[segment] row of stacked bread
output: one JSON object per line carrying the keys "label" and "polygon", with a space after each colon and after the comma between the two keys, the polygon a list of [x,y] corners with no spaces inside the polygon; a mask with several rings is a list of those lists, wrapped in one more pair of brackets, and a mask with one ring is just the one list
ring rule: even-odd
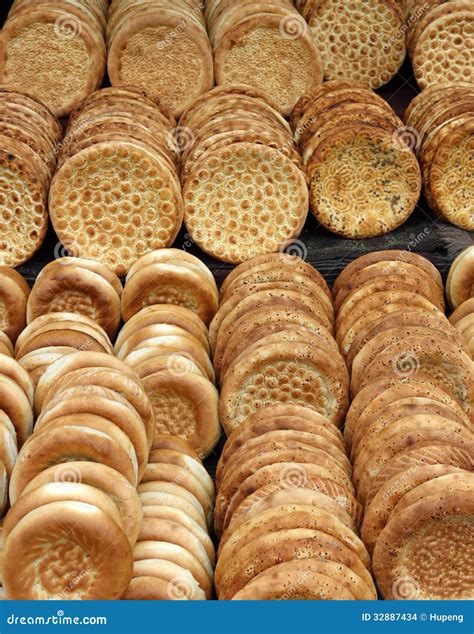
{"label": "row of stacked bread", "polygon": [[[345,422],[344,437],[353,465],[353,483],[363,510],[361,535],[373,559],[374,575],[385,599],[465,599],[473,597],[463,550],[472,532],[474,444],[473,428],[474,368],[468,345],[459,331],[450,324],[444,313],[444,291],[440,273],[427,259],[407,251],[384,251],[364,255],[346,267],[335,282],[336,336],[350,370],[352,400]],[[463,283],[451,277],[447,292],[471,293],[472,273],[461,255],[458,274],[463,274]],[[437,559],[437,552],[444,552],[443,559]]]}
{"label": "row of stacked bread", "polygon": [[355,81],[373,88],[386,84],[398,71],[405,57],[407,46],[411,55],[415,74],[421,89],[446,81],[472,81],[473,53],[470,47],[474,20],[471,2],[458,0],[442,3],[432,0],[353,0],[349,3],[342,0],[268,1],[261,6],[244,0],[177,0],[173,2],[113,0],[110,5],[104,0],[71,2],[67,0],[32,2],[15,0],[0,36],[0,81],[42,96],[58,116],[68,115],[85,96],[100,86],[107,68],[112,85],[133,84],[160,98],[177,117],[198,96],[214,86],[245,82],[273,96],[282,113],[288,114],[300,96],[325,79]]}
{"label": "row of stacked bread", "polygon": [[216,473],[217,490],[214,527],[220,541],[215,581],[219,599],[376,599],[376,593],[370,573],[370,559],[356,532],[360,517],[360,507],[355,498],[351,478],[352,469],[345,452],[340,426],[348,405],[349,385],[347,370],[334,338],[334,310],[330,291],[321,275],[302,259],[284,254],[255,257],[234,269],[221,287],[221,304],[210,326],[210,340],[216,372],[221,384],[220,417],[228,436]]}
{"label": "row of stacked bread", "polygon": [[[468,162],[472,120],[471,89],[466,84],[425,91],[408,109],[405,128],[388,104],[372,91],[351,82],[329,81],[299,100],[290,118],[296,142],[292,139],[290,125],[263,94],[245,85],[214,89],[197,99],[183,114],[178,125],[168,110],[132,87],[108,88],[89,95],[71,117],[64,140],[60,143],[60,126],[52,114],[37,100],[5,88],[2,94],[12,113],[1,118],[4,142],[2,215],[6,234],[1,246],[2,262],[14,266],[31,258],[44,239],[48,223],[46,204],[50,179],[49,212],[55,231],[70,254],[95,259],[124,276],[137,258],[151,250],[172,245],[184,219],[191,239],[217,259],[237,263],[253,256],[282,249],[301,233],[309,206],[318,220],[328,229],[345,237],[360,238],[383,234],[403,224],[416,206],[420,190],[420,169],[413,150],[418,150],[423,172],[426,196],[438,214],[467,230],[474,228]],[[451,103],[459,95],[460,103]]]}
{"label": "row of stacked bread", "polygon": [[[94,286],[110,305],[119,300],[120,282],[111,271],[94,262],[60,260],[46,268],[34,295],[18,283],[15,295],[2,278],[3,313],[2,318],[5,330],[15,344],[15,363],[28,374],[32,386],[39,383],[33,398],[37,417],[33,432],[33,408],[26,421],[24,403],[16,393],[16,405],[11,404],[7,393],[2,389],[2,408],[14,424],[20,450],[8,486],[8,501],[11,506],[3,523],[2,583],[7,598],[23,599],[55,597],[59,599],[76,598],[118,598],[125,592],[132,574],[132,549],[140,529],[141,509],[135,487],[149,448],[145,424],[146,419],[150,437],[153,426],[153,411],[138,379],[127,366],[113,357],[110,339],[103,328],[90,317],[73,312],[47,312],[81,306],[83,312],[93,314],[95,307],[90,301],[87,310],[79,300],[82,294],[71,279],[83,280],[84,285]],[[53,565],[63,566],[69,560],[68,572],[60,575],[51,574],[48,582],[40,570],[45,558]],[[103,582],[94,587],[90,580],[97,575]],[[31,554],[37,547],[42,551],[41,558]],[[64,272],[64,288],[57,282]],[[46,279],[51,280],[49,297]]]}
{"label": "row of stacked bread", "polygon": [[165,249],[142,256],[134,263],[127,275],[121,301],[121,313],[125,323],[115,342],[115,354],[137,372],[155,412],[155,435],[147,466],[138,489],[144,515],[142,527],[134,553],[133,577],[124,599],[200,600],[212,598],[215,549],[208,532],[212,525],[215,490],[213,481],[200,461],[209,455],[220,438],[220,428],[218,416],[218,393],[214,383],[214,372],[209,356],[208,324],[217,309],[218,295],[213,275],[201,261],[184,251]]}
{"label": "row of stacked bread", "polygon": [[[214,485],[200,462],[218,440],[217,396],[208,355],[207,329],[200,316],[209,321],[217,306],[217,293],[211,273],[194,257],[168,250],[151,254],[133,268],[134,285],[123,288],[120,281],[108,267],[89,260],[62,258],[49,264],[38,277],[30,293],[22,277],[7,268],[2,272],[2,298],[10,301],[4,305],[2,346],[13,356],[11,337],[15,339],[15,361],[7,355],[2,384],[3,427],[9,436],[2,437],[2,458],[6,475],[2,481],[5,504],[12,504],[4,521],[3,584],[8,598],[118,598],[211,599],[214,551],[207,527],[212,521]],[[45,558],[61,565],[70,557],[70,572],[47,579],[41,572]],[[129,320],[116,341],[116,358],[109,336],[115,338],[122,314]],[[45,542],[48,547],[41,557],[24,555]],[[37,417],[33,432],[32,397],[37,383],[34,404]],[[17,451],[10,439],[17,439],[21,449],[14,466]],[[161,296],[151,292],[157,277]],[[23,552],[21,573],[18,572],[18,553]],[[98,575],[103,583],[91,585],[90,580]]]}

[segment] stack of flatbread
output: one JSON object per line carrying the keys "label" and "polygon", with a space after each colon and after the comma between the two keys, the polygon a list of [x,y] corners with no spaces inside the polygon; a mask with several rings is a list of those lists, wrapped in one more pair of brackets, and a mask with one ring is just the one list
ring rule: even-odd
{"label": "stack of flatbread", "polygon": [[0,353],[7,354],[14,357],[13,346],[26,324],[26,312],[28,297],[30,292],[30,288],[27,282],[18,272],[11,268],[6,266],[0,266],[0,321],[1,325],[0,338]]}
{"label": "stack of flatbread", "polygon": [[[135,488],[145,472],[155,430],[154,411],[138,376],[127,364],[104,352],[82,351],[62,357],[54,362],[41,377],[35,393],[35,408],[38,415],[34,432],[22,446],[10,479],[10,508],[4,523],[3,583],[7,596],[12,599],[116,599],[124,596],[133,574],[133,548],[142,529],[143,511]],[[64,570],[61,575],[51,575],[51,568]]]}
{"label": "stack of flatbread", "polygon": [[466,342],[472,357],[474,360],[474,246],[470,246],[460,253],[451,266],[446,283],[446,295],[452,308],[455,309],[449,319],[452,325],[461,332]]}
{"label": "stack of flatbread", "polygon": [[456,258],[451,265],[446,283],[446,295],[450,305],[453,309],[457,309],[462,303],[470,299],[474,298],[474,245],[471,245],[462,251]]}
{"label": "stack of flatbread", "polygon": [[109,337],[103,328],[95,321],[89,317],[77,312],[77,306],[75,312],[47,312],[32,320],[21,333],[17,339],[15,347],[15,357],[28,373],[35,384],[49,367],[57,360],[65,356],[78,351],[90,351],[113,354],[113,348]]}
{"label": "stack of flatbread", "polygon": [[460,331],[466,342],[467,347],[471,355],[472,359],[474,359],[474,296],[459,305],[449,318],[450,323],[458,330]]}
{"label": "stack of flatbread", "polygon": [[180,183],[177,174],[179,151],[175,133],[176,122],[166,108],[147,98],[139,89],[131,87],[114,87],[98,91],[87,97],[71,117],[58,160],[58,167],[52,182],[49,199],[49,210],[55,231],[70,254],[107,264],[116,274],[124,275],[137,258],[153,249],[169,246],[173,241],[181,225],[183,213]]}
{"label": "stack of flatbread", "polygon": [[62,135],[62,130],[58,120],[43,102],[28,95],[22,90],[3,85],[0,89],[0,210],[0,264],[11,266],[18,266],[31,258],[41,245],[44,239],[48,225],[47,198],[49,185],[55,168],[57,147]]}
{"label": "stack of flatbread", "polygon": [[120,279],[106,266],[95,261],[72,257],[64,257],[54,260],[44,267],[38,275],[28,299],[27,310],[27,322],[30,323],[38,317],[50,313],[61,312],[81,314],[95,321],[107,334],[112,340],[115,336],[121,320],[120,311],[120,299],[122,291],[122,285]]}
{"label": "stack of flatbread", "polygon": [[472,599],[471,566],[465,556],[465,548],[472,534],[474,515],[473,477],[474,451],[474,365],[461,334],[449,323],[444,313],[443,285],[439,272],[427,259],[406,251],[386,251],[368,254],[352,262],[338,277],[333,288],[337,313],[336,335],[351,371],[351,388],[353,399],[346,418],[344,436],[353,466],[353,482],[364,511],[362,537],[373,558],[374,571],[380,589],[385,599]]}
{"label": "stack of flatbread", "polygon": [[462,82],[460,76],[455,83],[438,84],[425,90],[412,100],[404,115],[408,136],[417,149],[423,177],[424,194],[431,208],[444,219],[466,230],[474,231],[474,189],[472,175],[473,147],[474,143],[474,83]]}
{"label": "stack of flatbread", "polygon": [[420,167],[405,132],[405,128],[388,103],[367,87],[347,81],[335,80],[327,82],[299,100],[294,109],[290,121],[308,174],[310,190],[310,208],[320,223],[334,233],[349,238],[366,238],[381,235],[393,230],[406,221],[418,202],[421,186]]}
{"label": "stack of flatbread", "polygon": [[112,0],[109,10],[107,28],[108,54],[108,72],[112,85],[130,84],[141,87],[152,97],[159,97],[177,117],[196,97],[214,86],[213,57],[202,11],[203,3],[197,0]]}
{"label": "stack of flatbread", "polygon": [[243,262],[257,255],[278,251],[301,233],[308,211],[308,192],[300,156],[294,144],[288,123],[260,91],[244,85],[218,87],[199,98],[181,117],[179,126],[184,142],[182,146],[181,169],[186,226],[191,237],[203,250],[219,260],[235,263]]}
{"label": "stack of flatbread", "polygon": [[18,451],[32,432],[33,424],[34,385],[28,374],[11,354],[0,352],[0,397],[1,401],[0,420],[0,518],[4,513],[9,501],[9,484],[13,468],[18,456]]}
{"label": "stack of flatbread", "polygon": [[257,3],[246,0],[211,0],[206,3],[205,14],[210,38],[215,56],[214,61],[216,85],[230,85],[238,83],[247,83],[265,93],[272,99],[283,114],[288,115],[300,96],[306,93],[323,80],[323,66],[318,46],[310,35],[306,22],[289,0],[268,0],[264,3]]}
{"label": "stack of flatbread", "polygon": [[125,324],[115,343],[115,353],[135,370],[143,381],[144,387],[155,409],[156,434],[171,434],[186,440],[201,457],[207,456],[218,442],[221,434],[218,416],[218,395],[213,367],[209,357],[208,325],[217,310],[218,291],[212,274],[200,260],[184,251],[173,249],[163,249],[143,256],[130,268],[122,297],[122,313]]}
{"label": "stack of flatbread", "polygon": [[106,61],[105,34],[107,0],[15,0],[0,35],[0,81],[11,86],[42,98],[58,117],[67,116],[85,96],[97,89],[101,84],[105,73]]}
{"label": "stack of flatbread", "polygon": [[149,462],[137,490],[143,509],[143,521],[133,553],[133,578],[123,599],[130,600],[203,600],[212,598],[215,551],[208,531],[211,524],[215,491],[213,481],[203,466],[199,456],[186,441],[171,435],[157,435],[150,453]]}
{"label": "stack of flatbread", "polygon": [[434,87],[442,83],[463,81],[474,82],[474,53],[472,43],[474,32],[474,6],[470,0],[400,0],[404,12],[406,25],[405,29],[407,46],[412,62],[414,73],[420,88]]}
{"label": "stack of flatbread", "polygon": [[351,481],[351,465],[346,455],[339,427],[348,405],[348,372],[333,337],[333,305],[329,289],[318,272],[300,258],[282,254],[257,257],[233,270],[221,287],[221,305],[210,327],[215,367],[221,382],[220,418],[229,437],[218,465],[216,478],[217,488],[214,529],[221,538],[215,581],[219,599],[374,599],[376,594],[370,574],[370,559],[355,531],[360,518],[360,510]]}
{"label": "stack of flatbread", "polygon": [[308,32],[320,50],[323,62],[325,80],[348,80],[358,82],[375,89],[389,82],[397,73],[405,58],[406,52],[405,35],[406,29],[403,12],[395,0],[317,0],[296,0],[296,5],[308,23]]}

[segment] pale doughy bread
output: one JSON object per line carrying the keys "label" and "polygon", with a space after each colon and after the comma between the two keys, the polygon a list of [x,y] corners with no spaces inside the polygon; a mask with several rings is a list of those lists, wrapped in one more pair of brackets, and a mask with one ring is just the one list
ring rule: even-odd
{"label": "pale doughy bread", "polygon": [[[33,426],[33,414],[30,402],[24,391],[16,381],[5,375],[0,375],[0,396],[1,408],[11,420],[16,432],[19,447],[21,447],[26,440],[31,434]],[[9,357],[4,358],[9,359]]]}
{"label": "pale doughy bread", "polygon": [[66,320],[53,322],[39,328],[20,345],[16,345],[16,359],[19,360],[25,355],[32,351],[46,347],[55,346],[69,346],[74,347],[78,350],[92,351],[112,354],[112,347],[110,341],[104,331],[99,331],[97,327],[93,327],[75,320],[72,321]]}
{"label": "pale doughy bread", "polygon": [[128,321],[119,332],[115,344],[117,349],[128,336],[139,330],[143,327],[156,324],[167,324],[177,326],[183,328],[198,339],[207,350],[209,349],[208,336],[207,328],[197,315],[193,311],[177,305],[160,304],[156,304],[141,310]]}
{"label": "pale doughy bread", "polygon": [[42,408],[46,407],[53,397],[62,391],[74,386],[85,385],[90,385],[107,388],[123,395],[138,412],[143,421],[148,439],[149,446],[151,446],[155,429],[155,417],[152,405],[139,378],[132,377],[119,370],[102,367],[87,367],[68,372],[54,383],[45,393]]}
{"label": "pale doughy bread", "polygon": [[[160,502],[160,495],[172,495],[191,505],[200,516],[203,521],[207,523],[207,518],[204,510],[201,504],[194,494],[193,494],[187,489],[175,483],[162,480],[154,480],[146,483],[142,483],[138,485],[138,492],[141,499],[144,499],[143,496],[148,497],[149,495],[154,502]],[[198,524],[202,525],[202,522],[196,520]],[[195,517],[193,513],[190,513],[191,517]],[[179,505],[177,508],[181,508]]]}
{"label": "pale doughy bread", "polygon": [[34,400],[34,384],[28,374],[21,365],[9,356],[0,353],[0,375],[8,377],[19,385],[27,397],[31,405],[33,406]]}
{"label": "pale doughy bread", "polygon": [[1,412],[0,419],[0,462],[3,466],[8,477],[11,475],[15,463],[18,455],[18,451],[15,430],[7,415],[3,412]]}
{"label": "pale doughy bread", "polygon": [[48,368],[51,365],[58,359],[65,355],[77,352],[77,349],[69,346],[51,346],[32,351],[21,358],[19,362],[29,375],[36,387],[41,377]]}
{"label": "pale doughy bread", "polygon": [[174,464],[183,468],[193,474],[201,483],[211,498],[215,497],[215,487],[212,479],[202,464],[201,461],[179,451],[164,448],[158,449],[153,448],[150,453],[149,462],[154,463]]}
{"label": "pale doughy bread", "polygon": [[67,322],[74,327],[86,326],[86,332],[93,332],[106,347],[111,347],[110,341],[104,330],[93,320],[87,316],[76,313],[68,313],[63,312],[59,313],[47,313],[38,317],[24,328],[18,337],[15,346],[16,352],[34,336],[38,332],[46,331],[50,327],[53,329],[58,327],[62,323]]}
{"label": "pale doughy bread", "polygon": [[214,495],[214,490],[210,491],[203,484],[198,476],[182,466],[178,464],[154,461],[148,464],[143,478],[142,483],[158,481],[171,482],[179,482],[179,485],[185,488],[197,498],[207,515],[212,506]]}
{"label": "pale doughy bread", "polygon": [[146,541],[164,541],[182,546],[196,556],[205,569],[212,575],[212,565],[208,555],[202,543],[191,530],[182,524],[171,519],[150,517],[144,519],[139,537],[139,542]]}
{"label": "pale doughy bread", "polygon": [[460,320],[474,312],[474,298],[465,301],[456,308],[449,318],[450,323],[455,327]]}
{"label": "pale doughy bread", "polygon": [[92,386],[79,386],[59,393],[58,397],[49,402],[47,407],[36,420],[35,430],[38,430],[49,423],[59,418],[63,420],[77,420],[76,416],[84,414],[98,416],[105,418],[121,429],[132,442],[138,463],[138,479],[140,480],[148,460],[148,440],[143,422],[138,413],[119,393],[101,388],[95,394]]}
{"label": "pale doughy bread", "polygon": [[140,500],[142,504],[144,516],[153,517],[157,507],[162,507],[162,506],[175,508],[184,512],[196,522],[202,529],[207,530],[207,524],[202,507],[198,510],[192,503],[180,496],[162,491],[147,491],[140,493]]}
{"label": "pale doughy bread", "polygon": [[163,579],[168,582],[167,592],[170,600],[202,600],[206,599],[205,593],[199,585],[193,575],[189,570],[178,564],[167,559],[153,558],[152,559],[142,560],[134,562],[134,577],[143,578],[148,576],[154,578]]}
{"label": "pale doughy bread", "polygon": [[162,449],[176,451],[180,453],[202,462],[202,457],[198,455],[196,451],[191,446],[187,441],[180,438],[179,437],[166,434],[156,434],[153,442],[152,449],[160,450]]}

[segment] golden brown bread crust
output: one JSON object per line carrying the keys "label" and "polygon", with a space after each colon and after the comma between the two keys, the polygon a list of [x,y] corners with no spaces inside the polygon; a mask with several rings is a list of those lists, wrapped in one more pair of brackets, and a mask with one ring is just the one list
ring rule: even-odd
{"label": "golden brown bread crust", "polygon": [[[15,526],[5,544],[3,574],[3,583],[9,596],[18,599],[72,598],[81,599],[116,599],[122,597],[132,577],[133,561],[132,550],[122,529],[98,507],[80,502],[66,502],[62,501],[45,505],[30,512]],[[76,564],[63,575],[51,577],[50,572],[51,562],[59,566],[67,566],[67,562],[72,560]],[[77,577],[78,568],[82,573],[81,577]]]}
{"label": "golden brown bread crust", "polygon": [[[420,500],[399,513],[393,513],[390,520],[381,533],[374,550],[374,569],[381,591],[386,599],[396,598],[397,590],[397,579],[409,577],[415,590],[410,598],[425,599],[472,599],[471,569],[469,564],[471,548],[472,522],[474,505],[473,497],[457,491],[446,491]],[[450,554],[427,567],[421,565],[427,544],[438,551]],[[443,583],[438,583],[441,570]],[[455,575],[452,582],[447,581]],[[467,475],[472,479],[472,473]]]}
{"label": "golden brown bread crust", "polygon": [[89,21],[83,10],[67,4],[65,12],[55,4],[23,9],[9,16],[2,32],[0,43],[0,69],[3,82],[19,90],[28,90],[44,99],[58,117],[68,115],[82,98],[100,86],[105,70],[104,39],[99,27]]}
{"label": "golden brown bread crust", "polygon": [[69,482],[86,484],[106,493],[115,503],[121,515],[123,528],[132,547],[136,543],[142,520],[142,506],[134,486],[116,470],[103,464],[87,461],[74,461],[52,466],[38,474],[34,479],[30,481],[23,491],[22,495],[32,491],[43,484]]}

